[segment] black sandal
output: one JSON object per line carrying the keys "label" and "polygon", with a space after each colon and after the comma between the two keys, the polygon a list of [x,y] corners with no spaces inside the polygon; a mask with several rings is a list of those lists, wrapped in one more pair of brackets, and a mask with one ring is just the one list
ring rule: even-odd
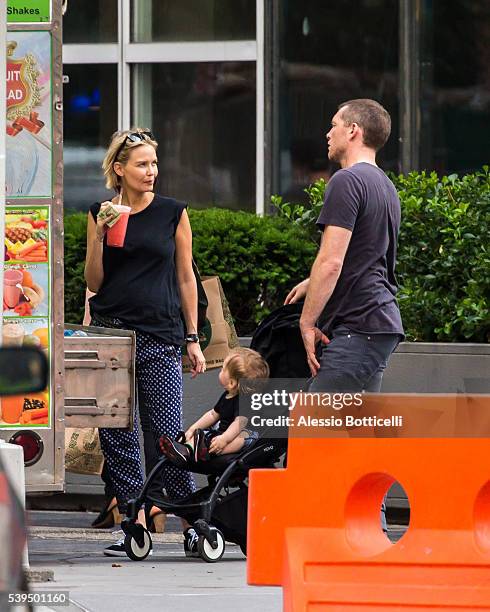
{"label": "black sandal", "polygon": [[152,533],[164,533],[167,515],[166,513],[159,509],[156,513],[151,514],[151,509],[149,514],[147,514],[146,519],[147,529]]}
{"label": "black sandal", "polygon": [[104,529],[113,527],[117,524],[121,524],[122,517],[119,511],[116,498],[111,498],[92,523],[91,526],[96,529]]}

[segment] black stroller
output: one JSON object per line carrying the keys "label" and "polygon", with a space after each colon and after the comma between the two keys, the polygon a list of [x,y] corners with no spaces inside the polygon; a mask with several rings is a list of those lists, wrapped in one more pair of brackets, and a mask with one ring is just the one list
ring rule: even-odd
{"label": "black stroller", "polygon": [[208,562],[215,562],[221,559],[225,550],[225,540],[239,545],[242,552],[246,555],[248,491],[247,481],[248,471],[253,468],[271,468],[285,452],[287,440],[281,439],[258,439],[252,447],[242,453],[217,456],[207,461],[190,464],[188,468],[193,473],[208,474],[208,485],[185,498],[175,501],[162,497],[157,498],[148,494],[151,482],[167,460],[164,456],[155,466],[149,475],[139,496],[128,503],[127,517],[123,520],[121,527],[125,534],[124,546],[128,557],[136,561],[146,559],[153,545],[149,531],[136,522],[138,512],[144,503],[148,502],[157,506],[167,513],[172,513],[188,521],[193,527],[198,537],[196,546],[191,550],[188,536],[184,541],[184,549],[187,556],[198,556]]}
{"label": "black stroller", "polygon": [[[197,543],[185,534],[184,547],[186,556],[200,557],[207,562],[215,562],[220,560],[225,550],[225,540],[237,544],[245,555],[247,543],[248,473],[251,468],[271,468],[287,453],[287,431],[283,437],[267,437],[266,429],[252,446],[240,453],[216,456],[206,461],[188,464],[188,471],[208,475],[208,485],[187,497],[174,502],[164,497],[155,497],[149,494],[150,484],[168,459],[164,457],[157,463],[149,475],[139,496],[128,503],[127,518],[123,520],[121,527],[125,534],[124,546],[128,557],[136,561],[145,560],[152,548],[151,533],[137,522],[138,512],[145,503],[153,504],[168,513],[172,513],[190,522],[197,536]],[[271,377],[285,377],[287,372],[290,377],[302,377],[307,371],[306,359],[298,327],[301,305],[294,304],[280,308],[265,319],[255,332],[250,347],[261,353],[268,362],[271,370]]]}

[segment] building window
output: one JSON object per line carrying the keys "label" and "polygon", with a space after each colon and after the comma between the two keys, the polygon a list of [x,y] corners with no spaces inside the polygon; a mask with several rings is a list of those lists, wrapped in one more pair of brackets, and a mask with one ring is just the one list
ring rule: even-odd
{"label": "building window", "polygon": [[86,208],[95,200],[108,195],[104,189],[100,166],[111,133],[117,129],[126,129],[136,124],[151,127],[159,141],[160,177],[156,187],[162,192],[198,206],[217,206],[250,210],[262,210],[263,203],[256,194],[262,191],[262,174],[256,179],[257,151],[262,152],[262,142],[257,146],[257,107],[263,105],[263,95],[257,97],[257,64],[262,69],[262,55],[257,63],[256,16],[257,0],[107,0],[84,3],[79,0],[70,0],[64,19],[64,71],[71,81],[65,85],[65,202],[67,207]]}
{"label": "building window", "polygon": [[420,110],[421,122],[419,138],[419,164],[422,169],[435,170],[440,174],[448,174],[456,172],[460,174],[471,172],[489,163],[490,123],[490,7],[487,1],[459,2],[450,3],[441,0],[423,4],[422,21],[420,36]]}
{"label": "building window", "polygon": [[68,4],[68,9],[63,20],[63,43],[104,43],[117,42],[118,36],[118,4],[117,0],[92,0],[88,1],[78,0],[70,0]]}
{"label": "building window", "polygon": [[[380,165],[387,170],[398,170],[398,3],[392,0],[339,0],[333,4],[319,0],[290,0],[277,3],[279,14],[272,36],[280,45],[270,47],[269,58],[273,82],[271,94],[278,118],[272,128],[273,138],[270,150],[277,163],[272,163],[273,175],[271,189],[284,195],[285,199],[292,201],[305,201],[304,188],[319,177],[328,177],[333,169],[328,162],[325,135],[339,103],[353,98],[373,98],[385,106],[392,116],[392,136],[379,156]],[[273,56],[279,48],[279,57]]]}
{"label": "building window", "polygon": [[256,0],[177,0],[132,0],[132,23],[131,40],[138,43],[159,42],[237,40],[255,39]]}
{"label": "building window", "polygon": [[64,202],[66,208],[85,210],[96,201],[103,201],[113,196],[104,187],[104,181],[101,165],[111,134],[117,129],[117,65],[105,64],[85,64],[81,65],[64,65],[64,72],[69,78],[69,83],[64,85]]}
{"label": "building window", "polygon": [[179,63],[137,64],[133,66],[132,81],[132,123],[151,127],[159,143],[159,173],[158,191],[200,207],[212,205],[245,210],[255,210],[255,139],[256,113],[255,90],[255,62],[199,62],[195,63]]}

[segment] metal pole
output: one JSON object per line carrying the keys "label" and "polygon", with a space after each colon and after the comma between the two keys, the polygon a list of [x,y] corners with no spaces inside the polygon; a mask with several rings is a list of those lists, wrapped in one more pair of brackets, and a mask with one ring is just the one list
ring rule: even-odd
{"label": "metal pole", "polygon": [[[279,112],[280,108],[279,101],[281,68],[280,45],[280,26],[281,10],[285,10],[278,0],[272,0],[264,4],[264,114],[265,131],[264,140],[264,155],[265,173],[264,200],[268,201],[271,195],[280,191],[279,169],[280,163],[280,141]],[[270,206],[263,204],[266,212],[270,212]]]}
{"label": "metal pole", "polygon": [[401,145],[400,150],[401,166],[400,170],[404,173],[419,169],[420,119],[420,51],[419,46],[420,38],[421,4],[420,0],[400,0],[399,18],[400,46],[399,50],[400,120]]}
{"label": "metal pole", "polygon": [[6,43],[7,33],[6,10],[6,3],[2,3],[2,7],[0,11],[0,47],[1,51],[0,56],[0,241],[0,341],[0,346],[2,342],[2,336],[1,331],[3,323],[3,282],[4,260],[5,245],[4,241],[5,231],[5,167],[6,145]]}
{"label": "metal pole", "polygon": [[264,215],[265,209],[264,177],[265,167],[264,144],[264,134],[265,130],[264,115],[265,94],[264,87],[264,23],[265,17],[264,0],[256,0],[256,44],[257,48],[256,65],[256,213],[260,215]]}

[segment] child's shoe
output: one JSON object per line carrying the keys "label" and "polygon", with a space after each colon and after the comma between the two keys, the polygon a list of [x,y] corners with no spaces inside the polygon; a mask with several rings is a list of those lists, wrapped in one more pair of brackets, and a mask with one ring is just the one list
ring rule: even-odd
{"label": "child's shoe", "polygon": [[164,433],[160,438],[159,443],[162,453],[174,464],[180,467],[185,467],[191,457],[191,451],[187,446],[174,440]]}
{"label": "child's shoe", "polygon": [[179,443],[185,444],[186,442],[185,432],[183,430],[179,431],[179,432],[175,438],[175,441]]}
{"label": "child's shoe", "polygon": [[194,462],[205,461],[209,459],[209,453],[206,438],[205,432],[201,429],[196,429],[194,433],[194,450],[193,454]]}

